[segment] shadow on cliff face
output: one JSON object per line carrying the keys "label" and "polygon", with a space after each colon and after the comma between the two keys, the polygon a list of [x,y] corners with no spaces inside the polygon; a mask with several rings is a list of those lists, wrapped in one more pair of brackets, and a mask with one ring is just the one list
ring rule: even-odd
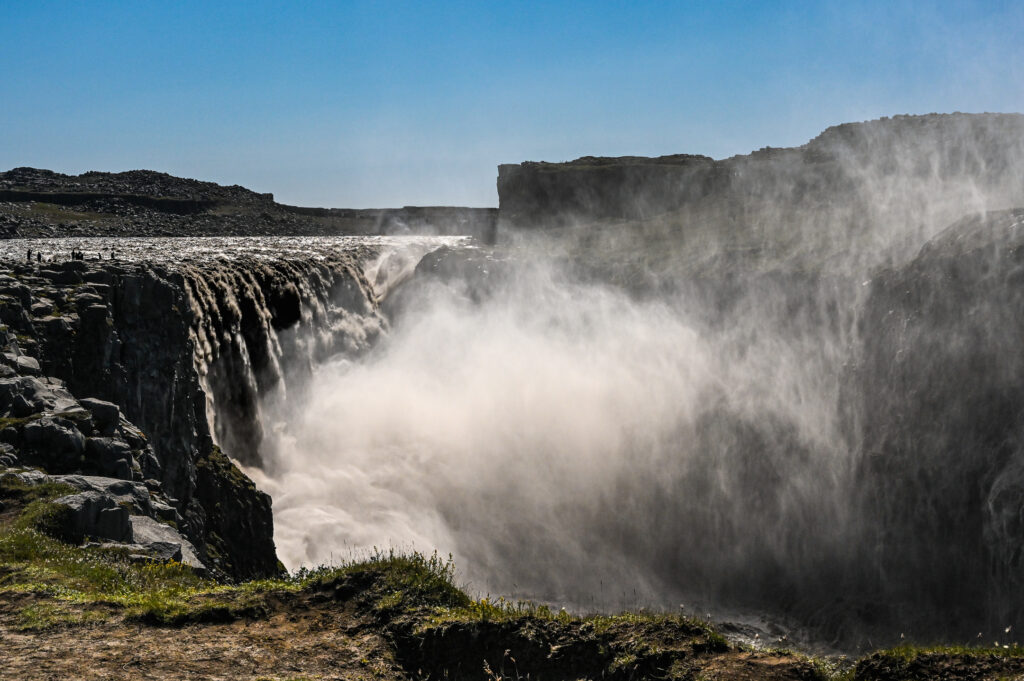
{"label": "shadow on cliff face", "polygon": [[[453,552],[474,588],[594,609],[630,607],[741,609],[796,619],[821,639],[847,646],[899,637],[956,639],[1024,624],[1016,578],[1021,543],[1013,538],[1021,510],[1017,364],[1011,342],[1021,312],[1012,288],[1018,266],[1015,212],[964,222],[917,251],[954,218],[1024,198],[1018,137],[1002,160],[993,161],[993,140],[971,147],[955,126],[942,154],[876,132],[834,129],[800,152],[729,161],[738,174],[716,199],[714,187],[678,212],[626,222],[585,216],[548,234],[525,231],[496,250],[442,250],[424,258],[413,281],[390,299],[391,332],[359,360],[338,356],[316,368],[302,400],[267,441],[267,473],[258,482],[274,496],[280,553],[291,567],[385,544]],[[957,252],[972,229],[1001,234],[995,241]]]}

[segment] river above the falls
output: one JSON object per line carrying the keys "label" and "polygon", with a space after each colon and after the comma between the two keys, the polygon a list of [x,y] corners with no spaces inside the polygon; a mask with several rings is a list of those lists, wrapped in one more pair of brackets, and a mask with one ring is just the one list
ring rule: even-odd
{"label": "river above the falls", "polygon": [[72,259],[72,252],[79,252],[88,260],[120,260],[130,262],[150,261],[161,263],[172,263],[244,256],[267,260],[289,257],[321,258],[330,252],[347,251],[367,246],[380,247],[396,247],[417,246],[435,248],[444,245],[453,246],[467,244],[471,238],[459,236],[411,236],[354,235],[350,236],[282,236],[212,237],[82,237],[15,239],[0,240],[0,259],[13,260],[26,260],[30,250],[33,262],[40,256],[43,262],[61,262]]}

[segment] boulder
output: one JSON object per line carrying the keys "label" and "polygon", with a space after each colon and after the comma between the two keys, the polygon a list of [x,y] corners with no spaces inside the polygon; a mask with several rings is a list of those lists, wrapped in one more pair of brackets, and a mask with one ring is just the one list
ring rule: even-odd
{"label": "boulder", "polygon": [[128,509],[120,505],[111,497],[95,491],[90,491],[59,498],[53,502],[70,510],[69,526],[63,529],[70,535],[77,538],[86,537],[95,537],[120,541],[130,541],[132,536]]}
{"label": "boulder", "polygon": [[124,480],[132,480],[133,460],[132,451],[128,445],[122,441],[106,437],[93,437],[86,440],[86,455],[100,471],[107,475]]}
{"label": "boulder", "polygon": [[26,443],[38,449],[44,449],[52,452],[67,453],[79,455],[85,451],[85,438],[76,428],[68,426],[66,422],[56,420],[51,417],[44,417],[25,425],[24,432]]}
{"label": "boulder", "polygon": [[168,544],[177,546],[180,552],[180,562],[200,570],[206,570],[205,565],[199,560],[195,547],[176,530],[170,526],[159,522],[147,516],[131,516],[131,542],[135,544],[151,547],[155,544]]}
{"label": "boulder", "polygon": [[76,307],[82,309],[97,304],[102,305],[104,303],[104,299],[96,294],[88,293],[81,293],[74,296],[73,300]]}
{"label": "boulder", "polygon": [[120,420],[120,411],[117,405],[109,402],[94,398],[85,398],[79,401],[81,405],[87,409],[92,413],[95,424],[104,434],[111,434],[117,427]]}
{"label": "boulder", "polygon": [[46,416],[26,424],[21,432],[27,449],[32,452],[42,465],[49,470],[66,470],[77,462],[85,451],[85,437],[71,422]]}
{"label": "boulder", "polygon": [[152,508],[150,494],[144,483],[98,476],[76,475],[56,475],[48,476],[51,481],[67,484],[77,489],[89,492],[94,492],[110,498],[117,504],[130,508],[137,513],[150,513]]}
{"label": "boulder", "polygon": [[37,359],[23,355],[16,358],[14,366],[19,373],[30,375],[39,375],[41,372],[40,365]]}
{"label": "boulder", "polygon": [[18,465],[19,462],[17,453],[12,445],[0,441],[0,466],[12,467]]}
{"label": "boulder", "polygon": [[[172,561],[183,562],[183,558],[182,545],[177,543],[160,541],[156,541],[146,544],[134,544],[132,548],[145,548],[146,554],[133,554],[138,555],[147,561],[166,563]],[[193,567],[198,567],[198,565],[193,565]]]}
{"label": "boulder", "polygon": [[18,418],[23,418],[35,413],[36,410],[33,404],[26,399],[24,395],[19,394],[15,395],[10,405],[10,410],[12,415]]}

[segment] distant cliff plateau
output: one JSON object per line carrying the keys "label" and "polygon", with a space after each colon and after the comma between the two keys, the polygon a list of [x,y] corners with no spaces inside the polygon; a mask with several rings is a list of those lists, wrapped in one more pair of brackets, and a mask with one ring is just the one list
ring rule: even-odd
{"label": "distant cliff plateau", "polygon": [[465,234],[491,240],[497,217],[497,209],[437,206],[371,209],[317,208],[291,206],[275,202],[272,194],[260,194],[237,185],[225,186],[142,169],[118,173],[97,172],[69,175],[33,168],[16,168],[0,174],[0,238],[18,238],[76,236],[313,236],[403,234]]}
{"label": "distant cliff plateau", "polygon": [[767,148],[722,160],[696,155],[608,158],[591,156],[563,163],[528,162],[498,166],[499,236],[557,231],[565,236],[577,259],[593,251],[619,250],[621,246],[647,251],[641,269],[662,268],[717,271],[726,263],[742,264],[743,268],[804,270],[841,265],[846,271],[908,261],[922,244],[962,216],[1024,206],[1024,114],[952,114],[895,117],[831,127],[799,148]]}

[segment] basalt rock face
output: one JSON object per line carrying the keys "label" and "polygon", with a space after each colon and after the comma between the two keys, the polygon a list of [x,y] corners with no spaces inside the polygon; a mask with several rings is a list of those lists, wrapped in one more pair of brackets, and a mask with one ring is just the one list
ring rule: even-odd
{"label": "basalt rock face", "polygon": [[[360,264],[373,253],[357,249],[322,257],[262,260],[246,257],[175,262],[74,261],[9,264],[2,301],[7,343],[6,394],[0,387],[0,406],[16,426],[3,436],[10,463],[39,466],[51,474],[84,473],[137,481],[145,480],[174,507],[174,521],[213,574],[235,579],[269,576],[281,570],[274,551],[270,498],[255,487],[220,449],[248,464],[259,464],[260,401],[307,375],[315,361],[336,352],[357,352],[366,347],[383,325],[374,291]],[[101,500],[83,506],[84,518]]]}
{"label": "basalt rock face", "polygon": [[1024,210],[1019,209],[960,220],[931,242],[906,266],[882,271],[873,280],[862,323],[865,331],[863,353],[850,375],[857,395],[851,401],[862,453],[859,471],[868,545],[875,547],[878,581],[874,586],[882,600],[898,606],[911,602],[924,621],[941,615],[941,621],[986,621],[997,626],[1024,624],[1024,607],[1020,598],[1024,560],[1024,364],[1020,349],[1024,324]]}

